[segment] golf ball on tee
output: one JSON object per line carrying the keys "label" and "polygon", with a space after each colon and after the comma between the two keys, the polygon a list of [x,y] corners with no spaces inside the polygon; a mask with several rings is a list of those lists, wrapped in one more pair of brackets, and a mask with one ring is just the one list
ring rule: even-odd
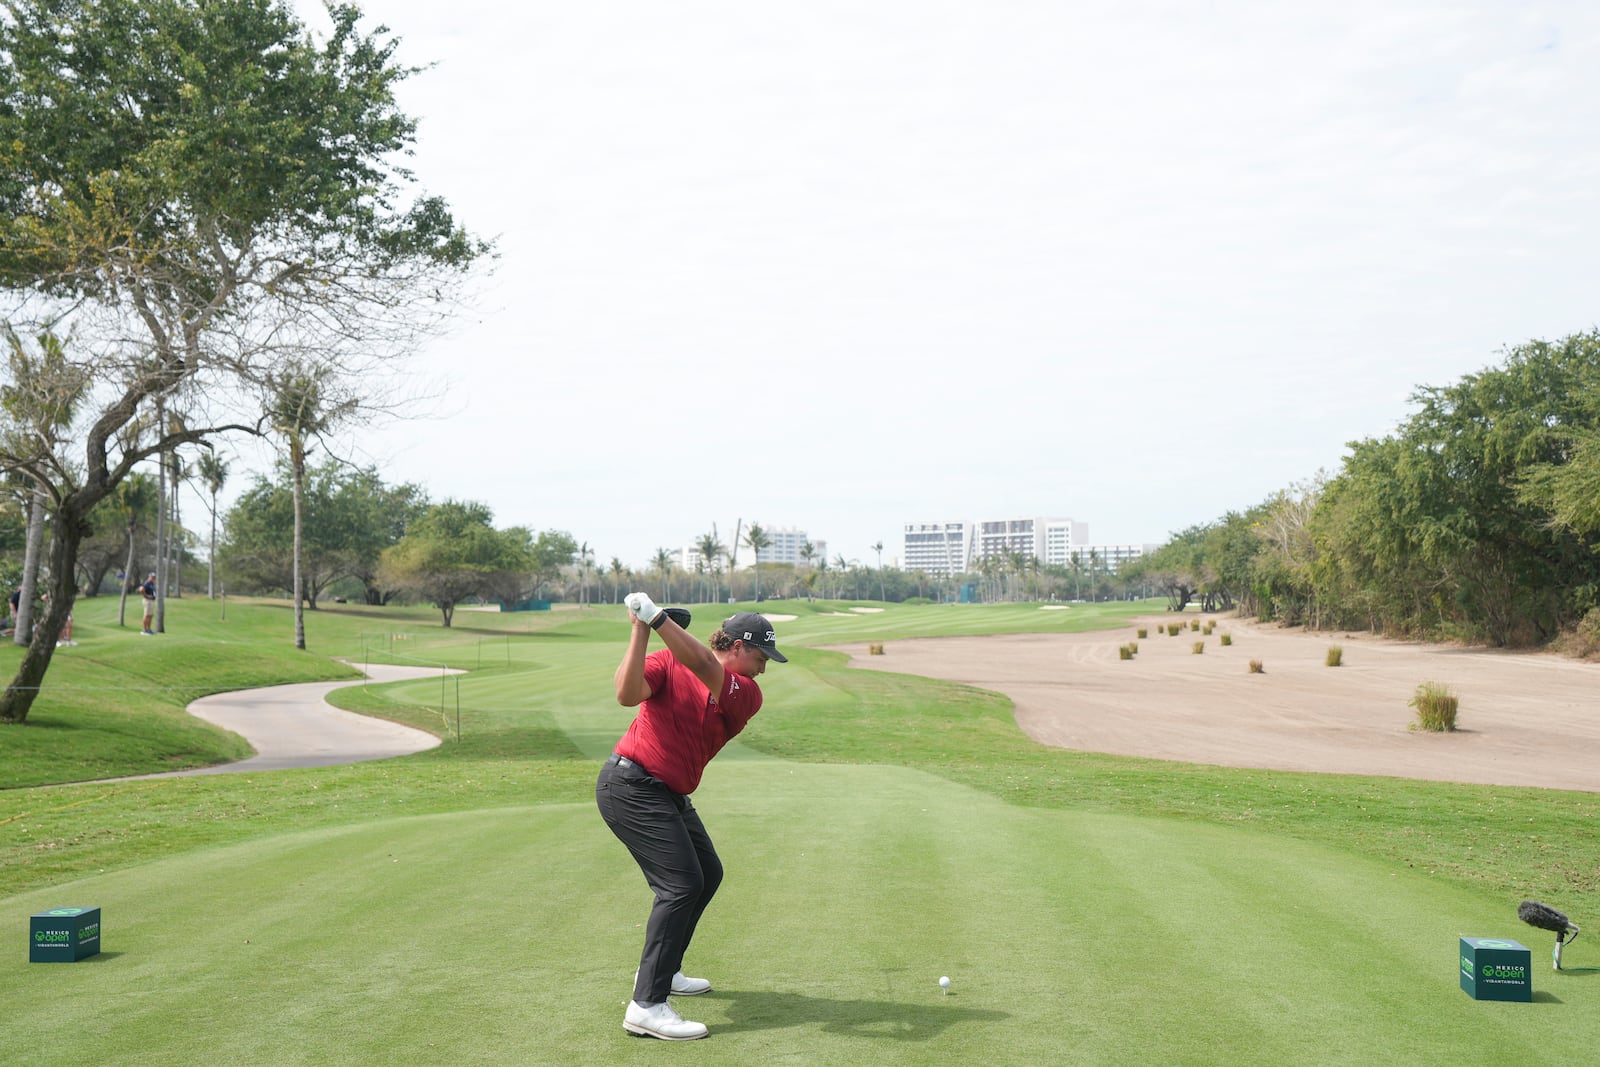
{"label": "golf ball on tee", "polygon": [[941,988],[948,988],[951,984],[951,979],[947,976],[941,976],[938,983]]}

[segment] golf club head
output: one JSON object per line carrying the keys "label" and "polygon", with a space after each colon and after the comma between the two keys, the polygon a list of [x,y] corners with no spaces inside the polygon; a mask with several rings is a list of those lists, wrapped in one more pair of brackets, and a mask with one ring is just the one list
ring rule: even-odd
{"label": "golf club head", "polygon": [[685,629],[689,627],[692,617],[689,610],[681,607],[666,607],[661,610],[674,622],[680,627]]}

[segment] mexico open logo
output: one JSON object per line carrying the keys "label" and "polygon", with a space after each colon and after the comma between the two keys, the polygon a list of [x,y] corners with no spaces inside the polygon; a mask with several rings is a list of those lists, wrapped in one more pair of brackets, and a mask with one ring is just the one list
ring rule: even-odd
{"label": "mexico open logo", "polygon": [[1459,976],[1461,989],[1476,1000],[1515,1001],[1527,1002],[1532,1000],[1530,951],[1518,942],[1502,939],[1462,937],[1458,954],[1460,971]]}
{"label": "mexico open logo", "polygon": [[29,962],[73,962],[99,953],[102,928],[100,909],[96,907],[84,908],[59,908],[33,915],[30,920],[29,947]]}

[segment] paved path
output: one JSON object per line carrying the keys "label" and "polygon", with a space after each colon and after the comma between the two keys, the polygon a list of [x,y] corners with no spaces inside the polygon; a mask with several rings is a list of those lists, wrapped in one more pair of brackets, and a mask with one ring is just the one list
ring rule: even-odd
{"label": "paved path", "polygon": [[[341,681],[292,684],[217,694],[194,701],[187,710],[198,717],[244,737],[257,754],[244,760],[195,769],[134,777],[156,778],[335,765],[382,759],[421,751],[437,746],[441,739],[429,733],[374,717],[343,711],[327,703],[325,697],[335,689],[363,683],[361,679]],[[438,668],[367,664],[362,666],[372,682],[392,682],[463,672]]]}

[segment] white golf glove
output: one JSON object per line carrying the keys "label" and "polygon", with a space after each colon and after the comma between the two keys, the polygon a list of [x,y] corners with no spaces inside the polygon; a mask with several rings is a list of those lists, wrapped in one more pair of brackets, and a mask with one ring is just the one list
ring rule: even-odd
{"label": "white golf glove", "polygon": [[642,592],[635,592],[629,594],[625,599],[625,603],[632,614],[641,621],[653,626],[661,615],[662,609],[657,606],[648,595]]}

